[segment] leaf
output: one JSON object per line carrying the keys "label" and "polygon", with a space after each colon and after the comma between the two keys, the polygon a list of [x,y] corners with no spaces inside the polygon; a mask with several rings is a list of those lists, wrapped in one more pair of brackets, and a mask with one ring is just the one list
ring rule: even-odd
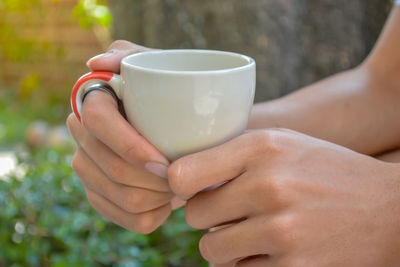
{"label": "leaf", "polygon": [[31,74],[27,74],[23,79],[21,83],[20,88],[19,98],[23,100],[25,99],[29,99],[32,95],[34,91],[38,89],[40,85],[40,78],[38,74],[34,73],[29,73]]}

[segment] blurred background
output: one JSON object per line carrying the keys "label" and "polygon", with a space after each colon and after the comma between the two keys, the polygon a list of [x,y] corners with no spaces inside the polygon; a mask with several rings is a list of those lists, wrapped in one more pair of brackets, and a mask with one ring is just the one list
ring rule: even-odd
{"label": "blurred background", "polygon": [[368,54],[375,42],[391,8],[392,0],[301,0],[112,0],[0,0],[0,266],[208,266],[200,257],[197,247],[201,232],[193,230],[185,223],[182,209],[175,212],[164,226],[151,235],[140,235],[123,230],[100,216],[87,203],[82,186],[70,167],[74,146],[64,125],[65,120],[70,111],[69,100],[70,89],[77,78],[88,71],[85,63],[87,59],[104,51],[113,40],[124,39],[154,48],[201,48],[233,51],[249,55],[257,61],[257,102],[274,99],[334,73],[357,66]]}

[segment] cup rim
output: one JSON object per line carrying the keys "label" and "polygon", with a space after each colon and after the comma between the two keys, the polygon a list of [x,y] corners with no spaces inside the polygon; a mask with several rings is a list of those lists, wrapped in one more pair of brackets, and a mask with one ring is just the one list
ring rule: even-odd
{"label": "cup rim", "polygon": [[[240,71],[248,69],[254,67],[256,63],[254,59],[248,56],[241,54],[233,52],[217,50],[197,49],[169,49],[165,50],[155,50],[145,51],[126,56],[121,60],[121,65],[127,68],[138,70],[146,72],[168,74],[172,74],[187,75],[194,74],[198,75],[207,74],[207,75],[214,74],[219,74]],[[223,69],[211,70],[189,70],[191,71],[183,70],[167,70],[144,67],[128,63],[128,60],[134,57],[144,56],[142,54],[157,54],[160,53],[203,53],[221,55],[227,55],[240,58],[246,60],[247,64],[242,66]]]}

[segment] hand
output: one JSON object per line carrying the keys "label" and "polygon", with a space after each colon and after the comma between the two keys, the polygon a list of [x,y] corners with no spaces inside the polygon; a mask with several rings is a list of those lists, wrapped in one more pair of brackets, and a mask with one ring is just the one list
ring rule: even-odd
{"label": "hand", "polygon": [[[313,267],[334,266],[355,267],[400,266],[400,174],[398,165],[383,162],[339,146],[292,131],[280,129],[272,129],[250,132],[217,147],[181,158],[169,166],[168,175],[171,188],[180,198],[189,199],[185,207],[186,221],[195,228],[204,229],[222,226],[204,235],[199,244],[200,250],[204,258],[214,264],[224,264],[242,266],[294,267],[299,266]],[[226,183],[213,191],[201,191],[205,188],[226,181]]]}
{"label": "hand", "polygon": [[[106,93],[99,91],[93,91],[86,97],[82,110],[82,124],[72,113],[67,120],[67,125],[78,146],[71,165],[85,186],[88,199],[93,207],[104,216],[122,227],[138,233],[149,233],[156,229],[169,215],[176,201],[171,204],[173,197],[166,178],[166,173],[169,162],[144,138],[136,132],[118,111],[118,106],[114,99]],[[127,55],[150,49],[124,41],[116,41],[110,47],[108,52],[89,60],[88,65],[92,70],[104,70],[119,73],[120,60]]]}

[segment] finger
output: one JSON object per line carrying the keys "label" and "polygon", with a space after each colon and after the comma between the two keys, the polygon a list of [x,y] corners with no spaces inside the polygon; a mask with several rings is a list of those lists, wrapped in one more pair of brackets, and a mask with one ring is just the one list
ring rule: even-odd
{"label": "finger", "polygon": [[186,203],[186,201],[180,199],[176,196],[174,196],[171,200],[171,206],[172,210],[178,209],[179,208],[185,205]]}
{"label": "finger", "polygon": [[242,260],[236,263],[235,267],[267,267],[271,265],[270,258],[268,255],[259,255],[257,256],[249,257]]}
{"label": "finger", "polygon": [[104,174],[87,155],[82,149],[78,148],[72,162],[73,168],[86,187],[108,199],[121,208],[130,213],[139,213],[151,210],[165,205],[169,203],[173,195],[170,193],[152,191],[136,187],[131,187],[112,182]]}
{"label": "finger", "polygon": [[209,232],[212,232],[220,230],[234,225],[234,223],[227,223],[229,224],[225,224],[213,227],[209,229]]}
{"label": "finger", "polygon": [[212,263],[208,266],[211,267],[236,267],[236,263],[234,262],[229,262],[231,263],[221,264],[212,264]]}
{"label": "finger", "polygon": [[[211,191],[205,191],[198,194],[189,200],[187,202],[185,206],[185,217],[188,224],[194,228],[199,229],[208,229],[216,226],[225,224],[246,218],[254,214],[256,199],[252,199],[253,195],[251,194],[247,194],[246,187],[247,187],[245,174],[232,181],[225,184],[218,188]],[[246,196],[246,201],[243,201],[243,198],[237,197],[242,194]]]}
{"label": "finger", "polygon": [[180,158],[171,165],[168,170],[168,174],[170,186],[174,193],[183,199],[187,199],[206,188],[233,179],[246,171],[246,164],[260,148],[260,139],[265,137],[260,134],[252,134],[245,134],[221,145],[207,150]]}
{"label": "finger", "polygon": [[[236,178],[211,191],[202,191],[187,201],[185,208],[185,215],[187,223],[194,228],[201,229],[208,229],[217,226],[237,221],[267,213],[268,214],[276,213],[286,207],[289,200],[285,198],[277,198],[273,188],[258,180],[261,177],[268,180],[270,178],[265,171],[261,174],[257,171],[249,170]],[[265,189],[263,194],[257,194],[261,187]],[[245,196],[245,198],[239,196]]]}
{"label": "finger", "polygon": [[[216,264],[210,263],[209,266],[212,267],[236,267],[236,264],[237,260],[235,260],[230,262],[222,264]],[[214,227],[208,230],[211,232],[215,231],[228,227],[229,227],[233,224],[229,224],[225,225]]]}
{"label": "finger", "polygon": [[171,211],[170,205],[168,204],[153,210],[138,214],[132,214],[125,211],[95,192],[89,189],[86,190],[88,200],[90,203],[100,214],[122,227],[131,231],[143,234],[147,234],[153,231],[161,225],[166,219],[169,215]]}
{"label": "finger", "polygon": [[112,181],[126,185],[132,186],[163,192],[170,192],[168,182],[165,178],[161,178],[154,174],[142,169],[129,164],[118,155],[92,135],[88,133],[73,113],[71,114],[67,121],[68,126],[73,137],[78,144],[89,156],[96,164]]}
{"label": "finger", "polygon": [[82,109],[82,122],[85,128],[113,151],[124,159],[129,163],[142,166],[147,162],[157,162],[165,165],[169,164],[165,157],[129,124],[119,113],[117,104],[113,98],[108,94],[100,91],[95,91],[86,96]]}
{"label": "finger", "polygon": [[140,52],[152,50],[152,49],[135,44],[128,41],[122,40],[117,40],[111,44],[107,52],[103,54],[98,55],[88,60],[87,65],[91,70],[96,71],[110,71],[116,73],[120,73],[120,64],[122,59],[128,55]]}
{"label": "finger", "polygon": [[222,264],[250,256],[259,255],[273,254],[276,249],[275,238],[267,228],[266,223],[267,217],[254,217],[225,228],[205,234],[200,241],[199,247],[202,255],[206,260],[216,264]]}

